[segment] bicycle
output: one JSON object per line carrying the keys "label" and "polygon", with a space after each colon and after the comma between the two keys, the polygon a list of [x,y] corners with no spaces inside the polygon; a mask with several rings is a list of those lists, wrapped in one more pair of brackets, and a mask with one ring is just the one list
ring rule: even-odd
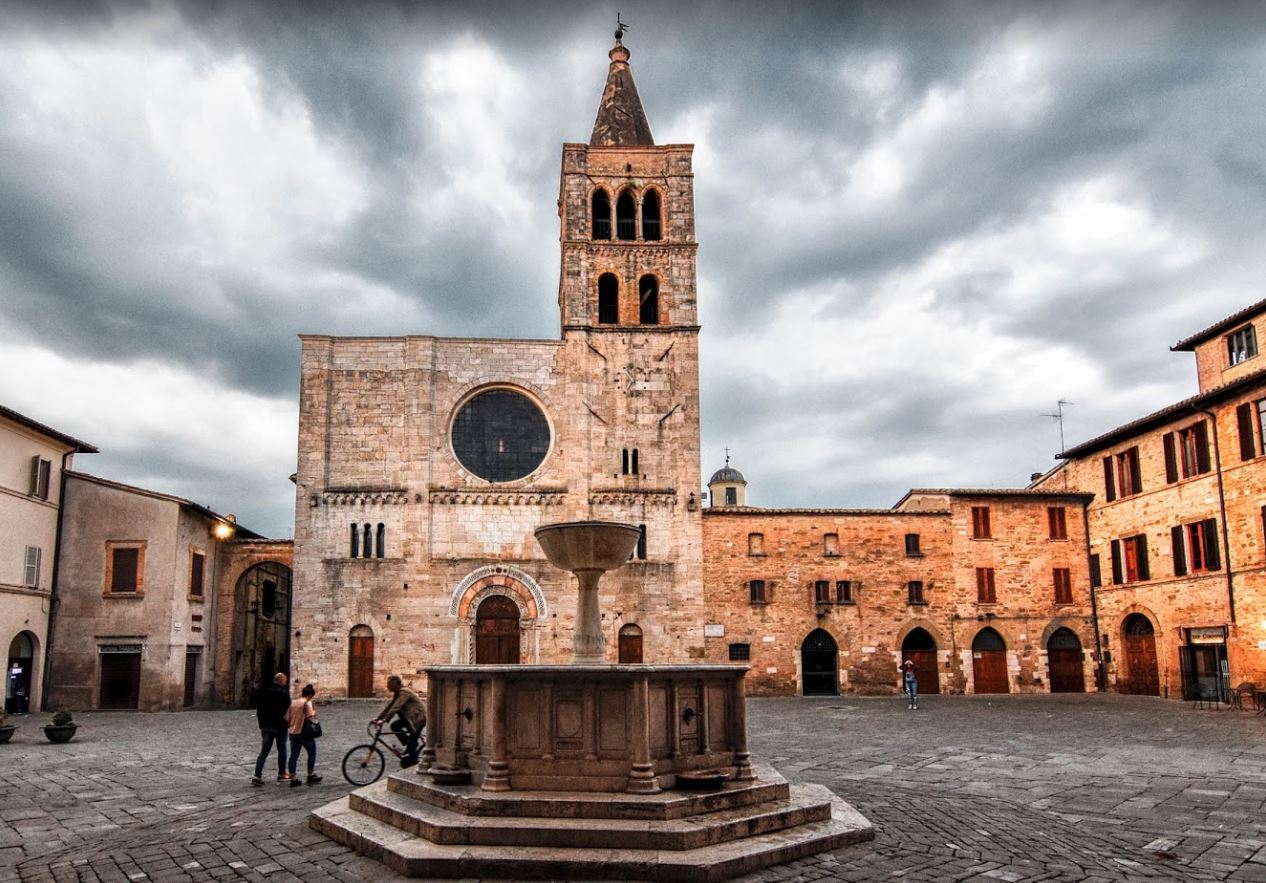
{"label": "bicycle", "polygon": [[[405,754],[405,747],[394,744],[395,731],[389,732],[390,739],[382,736],[386,723],[378,724],[371,722],[367,725],[367,733],[373,741],[354,746],[345,754],[342,764],[342,772],[348,782],[357,786],[365,786],[375,782],[384,774],[386,763],[383,747],[397,758],[403,761]],[[419,750],[423,743],[419,736]]]}

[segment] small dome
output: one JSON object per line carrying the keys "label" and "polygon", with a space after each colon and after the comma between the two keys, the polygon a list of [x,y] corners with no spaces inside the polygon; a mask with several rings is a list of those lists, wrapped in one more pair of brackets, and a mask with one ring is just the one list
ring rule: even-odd
{"label": "small dome", "polygon": [[745,485],[746,481],[742,474],[736,469],[727,464],[727,465],[713,474],[708,484],[723,483],[740,483]]}

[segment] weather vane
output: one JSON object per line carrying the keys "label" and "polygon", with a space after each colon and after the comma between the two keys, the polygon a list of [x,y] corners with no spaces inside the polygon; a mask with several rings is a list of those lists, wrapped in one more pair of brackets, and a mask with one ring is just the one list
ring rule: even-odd
{"label": "weather vane", "polygon": [[619,12],[617,12],[617,28],[614,35],[617,41],[621,40],[626,30],[630,29],[630,26],[622,21]]}

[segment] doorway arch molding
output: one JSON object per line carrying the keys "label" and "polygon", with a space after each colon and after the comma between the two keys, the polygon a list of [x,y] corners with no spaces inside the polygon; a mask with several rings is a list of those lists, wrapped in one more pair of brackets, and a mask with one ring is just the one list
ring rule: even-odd
{"label": "doorway arch molding", "polygon": [[[460,619],[473,619],[475,602],[487,594],[503,594],[515,600],[520,606],[521,619],[542,620],[548,617],[549,611],[544,593],[533,577],[521,569],[510,565],[486,565],[472,571],[457,584],[452,593],[449,614]],[[522,589],[522,593],[514,590],[513,584]]]}

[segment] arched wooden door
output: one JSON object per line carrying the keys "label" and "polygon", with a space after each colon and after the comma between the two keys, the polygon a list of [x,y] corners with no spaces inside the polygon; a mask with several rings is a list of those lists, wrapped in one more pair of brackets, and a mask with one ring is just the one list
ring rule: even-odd
{"label": "arched wooden door", "polygon": [[1149,619],[1141,614],[1133,612],[1123,622],[1123,644],[1126,660],[1126,678],[1119,686],[1119,693],[1160,696],[1154,628]]}
{"label": "arched wooden door", "polygon": [[816,629],[808,635],[802,644],[801,652],[803,687],[803,695],[838,695],[838,647],[831,635],[822,629]]}
{"label": "arched wooden door", "polygon": [[1009,682],[1007,668],[1007,657],[1005,643],[1000,634],[992,628],[987,627],[978,632],[972,644],[974,692],[978,694],[1009,693]]}
{"label": "arched wooden door", "polygon": [[372,629],[365,625],[358,625],[352,629],[349,636],[348,685],[347,695],[351,698],[366,698],[373,696],[374,650],[374,637]]}
{"label": "arched wooden door", "polygon": [[[936,643],[932,635],[922,628],[915,628],[904,639],[902,645],[902,663],[913,660],[920,694],[939,694],[939,679]],[[901,675],[895,675],[899,681]]]}
{"label": "arched wooden door", "polygon": [[520,630],[518,605],[510,598],[498,594],[487,598],[479,604],[476,613],[476,631],[475,664],[520,664]]}
{"label": "arched wooden door", "polygon": [[643,662],[643,633],[639,626],[631,623],[620,628],[618,635],[618,663],[623,664],[639,664]]}
{"label": "arched wooden door", "polygon": [[1070,629],[1060,628],[1051,635],[1047,643],[1048,670],[1050,693],[1085,693],[1083,652],[1080,640]]}
{"label": "arched wooden door", "polygon": [[11,641],[8,650],[5,672],[6,681],[4,710],[9,713],[24,714],[29,713],[32,693],[35,656],[35,638],[32,633],[24,631],[18,633]]}

